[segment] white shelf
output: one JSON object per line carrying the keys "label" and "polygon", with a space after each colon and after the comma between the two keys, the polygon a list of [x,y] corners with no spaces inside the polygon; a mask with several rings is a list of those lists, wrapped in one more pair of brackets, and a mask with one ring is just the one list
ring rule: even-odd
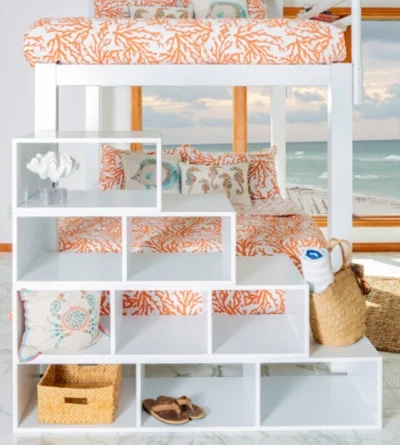
{"label": "white shelf", "polygon": [[217,314],[213,316],[213,352],[216,354],[256,354],[270,355],[275,357],[292,356],[304,356],[304,344],[299,338],[286,315],[231,315]]}
{"label": "white shelf", "polygon": [[37,392],[34,391],[25,411],[19,428],[20,432],[33,433],[37,431],[44,432],[53,432],[58,433],[65,432],[72,433],[95,430],[96,432],[119,431],[128,430],[136,427],[136,415],[137,409],[135,379],[123,379],[121,386],[119,404],[114,423],[105,425],[69,425],[47,424],[39,423],[37,416]]}
{"label": "white shelf", "polygon": [[203,194],[192,195],[178,194],[163,194],[162,207],[162,216],[183,216],[204,217],[211,216],[215,217],[228,216],[236,217],[235,211],[230,202],[224,194],[213,194],[209,195]]}
{"label": "white shelf", "polygon": [[148,214],[150,211],[157,212],[156,194],[156,190],[123,190],[119,191],[115,190],[104,191],[96,190],[68,190],[68,203],[65,205],[53,206],[46,206],[40,203],[37,193],[26,202],[18,206],[15,212],[17,216],[58,217],[103,217],[128,216],[134,214]]}
{"label": "white shelf", "polygon": [[117,324],[119,328],[119,333],[117,345],[117,353],[124,355],[163,355],[164,357],[169,355],[196,354],[207,354],[207,318],[205,314],[193,316],[133,316],[121,317]]}
{"label": "white shelf", "polygon": [[161,142],[161,132],[153,131],[138,131],[136,132],[128,131],[47,131],[41,131],[34,133],[29,133],[21,137],[13,139],[17,143],[85,143],[89,144],[106,143],[154,143]]}
{"label": "white shelf", "polygon": [[136,254],[130,253],[131,259],[131,267],[128,271],[128,281],[134,283],[135,287],[147,287],[152,286],[157,289],[173,285],[178,282],[179,287],[186,286],[191,287],[211,287],[228,286],[233,285],[230,266],[230,259],[222,253],[216,252],[208,253],[150,253]]}
{"label": "white shelf", "polygon": [[68,288],[68,282],[81,282],[81,287],[88,282],[98,282],[97,286],[101,291],[103,281],[117,281],[122,279],[122,255],[114,253],[81,253],[63,252],[61,253],[42,253],[35,258],[20,276],[18,281],[22,284],[28,282],[64,282],[64,288]]}
{"label": "white shelf", "polygon": [[237,257],[237,270],[236,274],[237,278],[237,284],[236,288],[245,290],[266,288],[301,289],[309,288],[304,279],[289,257],[285,255],[270,256]]}
{"label": "white shelf", "polygon": [[376,427],[378,423],[365,404],[362,396],[356,389],[349,379],[347,375],[331,375],[327,376],[277,376],[261,378],[261,426],[279,429],[330,429],[370,427]]}
{"label": "white shelf", "polygon": [[[226,428],[233,427],[239,430],[244,427],[255,427],[254,409],[255,403],[255,394],[250,391],[245,378],[237,377],[196,377],[178,378],[151,378],[145,379],[142,398],[155,398],[167,392],[176,396],[185,395],[193,400],[205,409],[207,415],[204,419],[187,423],[179,426],[180,430],[195,428],[199,430],[210,428]],[[173,429],[169,426],[161,423],[143,411],[142,418],[142,428],[167,429]]]}

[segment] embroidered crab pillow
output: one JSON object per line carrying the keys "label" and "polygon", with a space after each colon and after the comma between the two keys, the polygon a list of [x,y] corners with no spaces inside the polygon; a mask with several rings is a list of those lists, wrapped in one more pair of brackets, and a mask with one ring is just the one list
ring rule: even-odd
{"label": "embroidered crab pillow", "polygon": [[[127,152],[121,155],[125,178],[125,189],[144,189],[149,190],[156,187],[156,157],[147,153]],[[179,193],[179,164],[181,160],[181,156],[177,154],[175,155],[163,155],[162,160],[162,185],[164,193]]]}
{"label": "embroidered crab pillow", "polygon": [[99,342],[109,337],[108,332],[99,324],[100,314],[101,292],[97,291],[92,292],[78,291],[32,291],[24,290],[20,292],[21,299],[24,304],[25,316],[25,330],[19,352],[19,358],[21,362],[31,361],[42,353],[73,353]]}
{"label": "embroidered crab pillow", "polygon": [[251,205],[251,201],[249,193],[248,177],[249,163],[244,162],[227,166],[221,166],[211,165],[209,166],[184,163],[180,163],[182,182],[182,193],[187,194],[201,194],[226,193],[232,204]]}

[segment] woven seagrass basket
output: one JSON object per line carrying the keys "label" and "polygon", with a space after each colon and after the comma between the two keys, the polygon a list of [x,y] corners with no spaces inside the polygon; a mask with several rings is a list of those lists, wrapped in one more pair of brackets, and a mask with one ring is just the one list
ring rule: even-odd
{"label": "woven seagrass basket", "polygon": [[38,386],[38,420],[42,423],[67,424],[108,424],[113,422],[118,405],[122,373],[122,365],[98,365],[90,366],[68,365],[49,365]]}
{"label": "woven seagrass basket", "polygon": [[336,246],[340,247],[342,254],[342,267],[335,275],[335,280],[328,288],[319,293],[310,293],[310,321],[312,333],[314,338],[318,343],[331,346],[344,346],[354,344],[365,335],[366,327],[366,299],[359,285],[356,277],[349,262],[351,251],[351,247],[350,243],[344,240],[340,240],[332,239],[328,248],[330,254]]}

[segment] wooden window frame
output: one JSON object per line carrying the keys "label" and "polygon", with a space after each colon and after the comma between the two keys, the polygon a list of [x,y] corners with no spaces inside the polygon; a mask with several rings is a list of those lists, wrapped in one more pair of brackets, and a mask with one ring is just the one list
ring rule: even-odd
{"label": "wooden window frame", "polygon": [[[248,126],[247,115],[247,87],[242,86],[233,88],[233,151],[239,153],[247,151],[247,130]],[[353,219],[353,227],[400,227],[400,216],[378,215],[367,215],[357,216],[355,215]],[[393,21],[400,20],[400,8],[362,8],[362,21]],[[138,131],[142,129],[142,89],[139,85],[131,88],[131,131]],[[347,58],[344,63],[351,63],[351,28],[348,26],[345,36],[346,40]],[[284,7],[284,17],[289,18],[295,18],[302,9],[299,7]],[[333,13],[341,17],[345,17],[351,15],[351,8],[332,8]],[[314,215],[313,219],[319,227],[327,227],[327,217],[323,215]],[[139,151],[142,149],[141,144],[132,144],[131,151]]]}

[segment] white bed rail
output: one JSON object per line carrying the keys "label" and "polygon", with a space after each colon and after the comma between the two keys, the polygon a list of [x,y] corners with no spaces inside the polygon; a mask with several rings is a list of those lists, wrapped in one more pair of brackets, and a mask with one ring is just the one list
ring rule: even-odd
{"label": "white bed rail", "polygon": [[[332,24],[343,29],[344,29],[351,25],[352,45],[353,82],[353,104],[358,105],[362,104],[363,94],[363,70],[362,66],[361,41],[362,36],[361,31],[362,15],[361,0],[351,0],[351,15],[333,22]],[[310,19],[317,16],[324,11],[344,3],[344,0],[325,0],[316,4],[308,11],[299,14],[297,19],[302,20]]]}

